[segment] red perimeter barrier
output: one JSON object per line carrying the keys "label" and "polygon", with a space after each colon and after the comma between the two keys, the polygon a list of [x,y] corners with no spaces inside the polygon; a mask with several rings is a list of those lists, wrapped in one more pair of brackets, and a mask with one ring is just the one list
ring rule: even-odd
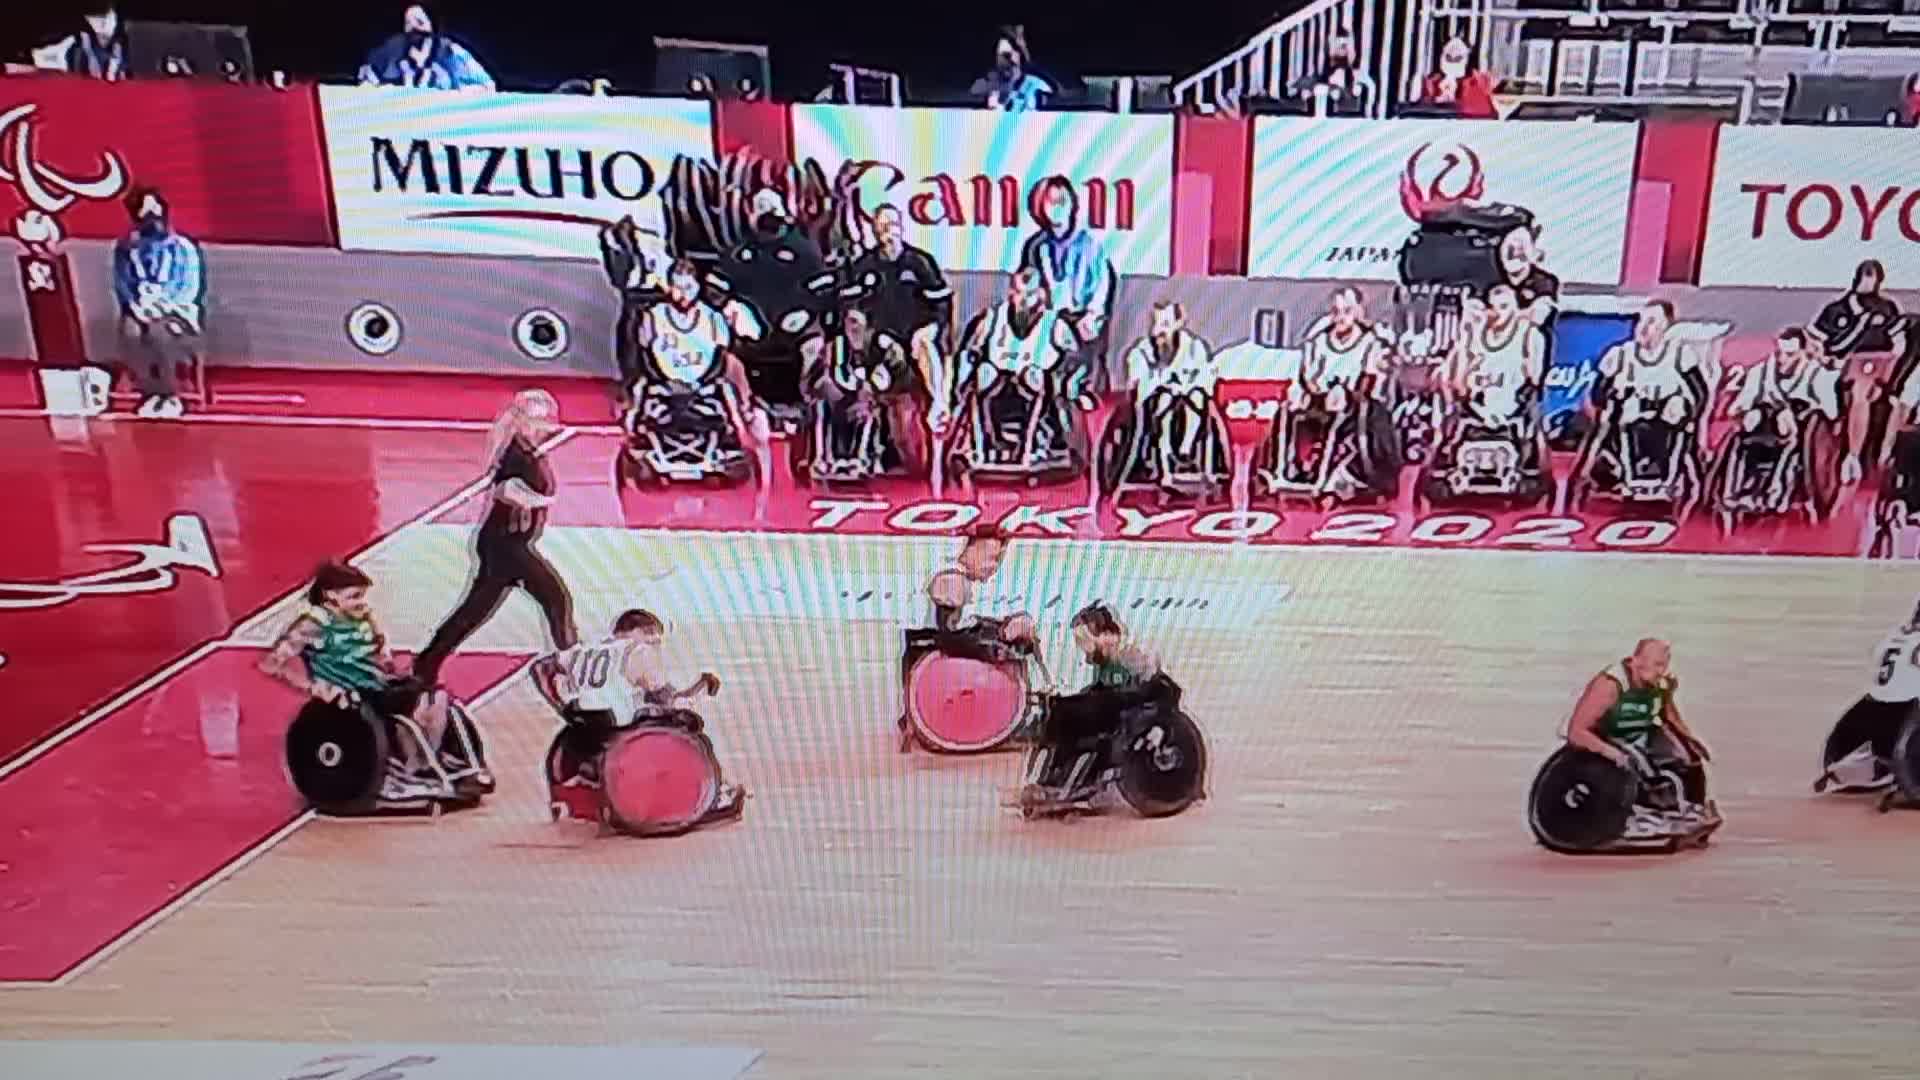
{"label": "red perimeter barrier", "polygon": [[56,75],[0,79],[0,173],[13,178],[0,186],[0,220],[10,224],[26,210],[38,209],[55,217],[66,237],[114,239],[129,229],[124,196],[136,186],[157,186],[168,200],[176,226],[199,242],[331,247],[336,244],[316,97],[310,86],[287,90],[181,81],[104,82]]}

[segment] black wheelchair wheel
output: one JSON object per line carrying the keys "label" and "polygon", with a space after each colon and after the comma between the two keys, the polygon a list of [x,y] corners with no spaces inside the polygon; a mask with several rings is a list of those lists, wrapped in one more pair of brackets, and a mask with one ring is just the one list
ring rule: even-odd
{"label": "black wheelchair wheel", "polygon": [[1638,782],[1630,772],[1589,751],[1563,746],[1550,755],[1535,777],[1528,796],[1528,822],[1539,844],[1559,854],[1585,854],[1605,849],[1624,834],[1638,793]]}
{"label": "black wheelchair wheel", "polygon": [[1920,714],[1914,702],[1885,702],[1864,696],[1845,712],[1830,732],[1823,745],[1821,762],[1822,774],[1815,791],[1831,791],[1844,794],[1873,790],[1865,787],[1831,787],[1827,774],[1833,765],[1849,756],[1862,746],[1871,743],[1876,755],[1883,759],[1891,759],[1898,736],[1909,717]]}
{"label": "black wheelchair wheel", "polygon": [[449,724],[441,739],[440,752],[478,768],[486,768],[485,744],[479,729],[459,703],[449,703]]}
{"label": "black wheelchair wheel", "polygon": [[1895,780],[1900,797],[1907,805],[1920,805],[1920,712],[1913,712],[1908,715],[1893,746],[1892,763]]}
{"label": "black wheelchair wheel", "polygon": [[375,808],[384,780],[390,751],[387,722],[365,707],[343,708],[312,700],[301,709],[287,731],[285,745],[287,770],[294,787],[314,808],[326,814],[344,815],[364,813]]}
{"label": "black wheelchair wheel", "polygon": [[[1121,752],[1118,787],[1123,799],[1142,817],[1157,818],[1179,814],[1204,796],[1207,771],[1207,747],[1199,726],[1184,713],[1173,712],[1141,730]],[[1143,745],[1143,741],[1154,726],[1162,732],[1158,748]]]}

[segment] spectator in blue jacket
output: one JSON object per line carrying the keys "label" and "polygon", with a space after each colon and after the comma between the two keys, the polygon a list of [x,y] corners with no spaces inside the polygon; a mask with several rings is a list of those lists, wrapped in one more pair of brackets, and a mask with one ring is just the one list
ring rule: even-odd
{"label": "spectator in blue jacket", "polygon": [[1019,266],[1036,270],[1045,281],[1052,308],[1072,327],[1093,380],[1092,391],[1103,394],[1107,388],[1106,356],[1107,329],[1113,301],[1115,273],[1103,245],[1081,219],[1078,195],[1071,181],[1063,176],[1052,176],[1043,183],[1038,202],[1045,224],[1024,242]]}
{"label": "spectator in blue jacket", "polygon": [[975,84],[975,92],[985,94],[988,109],[1015,112],[1039,110],[1046,98],[1055,92],[1051,84],[1031,72],[1031,54],[1026,44],[1023,26],[1004,26],[997,42],[995,68],[990,74]]}
{"label": "spectator in blue jacket", "polygon": [[469,50],[436,31],[429,13],[420,4],[406,8],[402,32],[389,38],[369,54],[359,73],[360,84],[482,91],[495,90],[494,80]]}
{"label": "spectator in blue jacket", "polygon": [[199,352],[204,313],[205,281],[201,251],[190,239],[171,229],[165,199],[157,189],[142,186],[131,193],[126,204],[135,226],[114,245],[113,267],[123,361],[142,394],[140,417],[179,417],[185,410],[178,391],[179,366],[195,362]]}
{"label": "spectator in blue jacket", "polygon": [[[35,64],[107,81],[118,81],[128,77],[127,63],[128,57],[127,33],[112,2],[96,2],[83,5],[84,19],[75,33],[45,50],[35,50]],[[47,59],[40,59],[43,52],[47,54]]]}

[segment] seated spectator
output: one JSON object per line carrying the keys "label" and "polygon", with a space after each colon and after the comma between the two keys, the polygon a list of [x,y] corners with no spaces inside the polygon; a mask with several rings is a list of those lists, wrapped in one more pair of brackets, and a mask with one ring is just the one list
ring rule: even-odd
{"label": "seated spectator", "polygon": [[403,20],[403,31],[389,38],[369,54],[359,73],[360,84],[486,91],[495,90],[494,80],[466,48],[436,32],[432,20],[423,6],[415,5],[406,9]]}
{"label": "seated spectator", "polygon": [[989,75],[975,83],[974,93],[985,95],[987,108],[1014,112],[1039,110],[1045,99],[1056,93],[1053,86],[1030,71],[1031,54],[1026,45],[1023,26],[1003,27],[997,44],[995,69]]}
{"label": "seated spectator", "polygon": [[1334,35],[1329,41],[1327,62],[1322,71],[1295,84],[1293,91],[1296,96],[1310,99],[1325,93],[1327,101],[1327,112],[1334,114],[1357,114],[1366,112],[1373,99],[1374,86],[1360,68],[1356,58],[1354,40],[1348,35],[1343,33]]}
{"label": "seated spectator", "polygon": [[1470,45],[1463,39],[1457,37],[1448,40],[1443,48],[1437,70],[1429,74],[1423,82],[1422,103],[1437,105],[1451,105],[1462,118],[1497,119],[1498,113],[1493,100],[1493,83],[1488,73],[1472,68]]}
{"label": "seated spectator", "polygon": [[95,3],[84,6],[84,24],[70,37],[56,44],[49,51],[60,59],[57,67],[71,73],[111,81],[118,81],[128,77],[128,53],[127,34],[114,6],[109,3]]}
{"label": "seated spectator", "polygon": [[166,201],[156,188],[138,188],[129,195],[126,204],[135,227],[116,242],[113,254],[113,281],[120,314],[119,331],[123,349],[122,359],[144,398],[137,414],[143,417],[179,417],[185,410],[178,392],[178,367],[195,362],[201,337],[205,286],[201,252],[193,242],[171,228]]}

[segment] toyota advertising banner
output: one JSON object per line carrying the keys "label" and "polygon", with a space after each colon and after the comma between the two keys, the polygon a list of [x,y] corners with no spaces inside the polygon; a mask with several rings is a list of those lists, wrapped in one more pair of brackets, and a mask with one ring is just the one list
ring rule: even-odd
{"label": "toyota advertising banner", "polygon": [[1006,113],[982,110],[799,105],[791,108],[796,159],[816,161],[830,178],[848,161],[861,165],[857,188],[865,213],[887,203],[900,207],[907,220],[909,242],[928,251],[945,270],[1010,271],[1017,268],[1022,244],[1041,227],[1040,192],[1047,179],[1058,175],[1071,182],[1077,219],[1099,239],[1118,273],[1164,275],[1170,272],[1174,125],[1173,117],[1075,113]]}
{"label": "toyota advertising banner", "polygon": [[1268,117],[1256,120],[1250,216],[1249,276],[1267,278],[1396,281],[1400,249],[1416,229],[1416,214],[1425,208],[1460,202],[1513,204],[1531,211],[1540,227],[1545,267],[1568,283],[1616,285],[1621,277],[1639,125],[1509,121],[1400,120],[1389,123],[1360,120]]}
{"label": "toyota advertising banner", "polygon": [[131,224],[123,200],[138,185],[162,191],[176,226],[200,242],[331,247],[333,241],[315,98],[309,89],[286,91],[178,80],[109,82],[61,75],[0,78],[0,220],[18,237],[23,227],[34,237],[108,239],[126,234]]}
{"label": "toyota advertising banner", "polygon": [[1699,285],[1846,288],[1859,261],[1876,258],[1886,266],[1892,288],[1920,286],[1920,184],[1908,166],[1915,160],[1916,145],[1912,129],[1722,126],[1711,186]]}
{"label": "toyota advertising banner", "polygon": [[598,259],[598,228],[630,215],[643,224],[661,219],[660,189],[678,156],[713,160],[712,107],[700,101],[523,94],[464,94],[426,89],[375,87],[321,87],[319,97],[342,248],[349,250]]}

